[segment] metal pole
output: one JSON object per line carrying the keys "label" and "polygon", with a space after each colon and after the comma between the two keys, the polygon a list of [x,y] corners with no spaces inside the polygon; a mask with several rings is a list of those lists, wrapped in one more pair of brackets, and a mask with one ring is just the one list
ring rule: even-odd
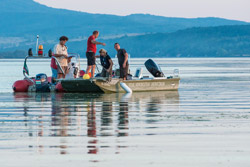
{"label": "metal pole", "polygon": [[38,54],[38,45],[39,39],[39,35],[37,35],[37,39],[36,48],[36,54]]}

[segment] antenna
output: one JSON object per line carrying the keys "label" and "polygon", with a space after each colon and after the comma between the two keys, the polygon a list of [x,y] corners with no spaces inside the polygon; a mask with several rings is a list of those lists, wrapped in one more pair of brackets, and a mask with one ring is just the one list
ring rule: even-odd
{"label": "antenna", "polygon": [[37,35],[37,39],[36,48],[36,55],[38,52],[38,45],[39,39],[39,35]]}

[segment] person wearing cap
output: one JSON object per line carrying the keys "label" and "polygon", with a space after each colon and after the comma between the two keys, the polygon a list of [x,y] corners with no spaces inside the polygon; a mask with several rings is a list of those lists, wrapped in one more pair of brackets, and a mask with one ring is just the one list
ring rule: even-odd
{"label": "person wearing cap", "polygon": [[103,68],[101,73],[101,77],[105,77],[108,78],[108,81],[111,81],[112,77],[112,72],[113,62],[111,58],[108,54],[106,50],[104,49],[100,49],[99,53],[101,54],[96,56],[96,57],[100,57],[100,61]]}
{"label": "person wearing cap", "polygon": [[[61,38],[60,36],[59,42],[60,40],[59,44],[55,45],[53,53],[55,54],[52,56],[56,57],[56,58],[59,63],[61,67],[61,70],[58,66],[57,69],[57,73],[58,73],[57,77],[58,79],[63,78],[65,78],[65,76],[68,70],[67,71],[68,67],[68,55],[67,46],[65,45],[68,40],[68,37],[64,36],[62,36]],[[54,63],[53,67],[55,66],[55,62],[52,63]]]}

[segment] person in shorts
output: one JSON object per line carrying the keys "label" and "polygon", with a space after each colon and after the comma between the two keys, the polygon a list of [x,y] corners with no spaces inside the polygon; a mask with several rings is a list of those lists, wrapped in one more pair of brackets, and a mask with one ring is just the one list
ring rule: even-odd
{"label": "person in shorts", "polygon": [[57,60],[61,67],[62,68],[58,67],[57,66],[58,79],[63,78],[65,78],[66,73],[67,75],[68,65],[68,55],[67,46],[65,45],[68,40],[69,39],[65,36],[61,36],[59,40],[60,40],[59,44],[55,45],[54,50],[54,58],[55,56]]}
{"label": "person in shorts", "polygon": [[104,49],[102,49],[99,51],[100,55],[101,56],[97,56],[95,57],[100,57],[100,61],[103,68],[101,73],[101,77],[105,77],[109,80],[107,81],[111,81],[112,77],[112,72],[113,62],[111,58],[108,54],[106,50]]}
{"label": "person in shorts", "polygon": [[52,83],[56,83],[56,79],[58,78],[58,70],[57,72],[58,67],[57,66],[54,58],[51,58],[51,63],[50,67],[51,65],[52,75]]}
{"label": "person in shorts", "polygon": [[115,45],[114,46],[117,52],[118,64],[119,62],[120,70],[120,79],[125,80],[127,80],[128,70],[129,66],[128,61],[128,54],[125,49],[121,49],[119,43],[115,43]]}
{"label": "person in shorts", "polygon": [[91,69],[91,78],[93,78],[95,73],[96,61],[95,63],[96,59],[96,56],[95,56],[97,49],[96,45],[101,45],[106,46],[106,44],[105,43],[97,42],[96,39],[97,37],[98,39],[99,33],[98,31],[94,31],[92,35],[88,38],[87,45],[87,50],[86,54],[87,60],[87,68],[86,73],[87,75],[90,71]]}

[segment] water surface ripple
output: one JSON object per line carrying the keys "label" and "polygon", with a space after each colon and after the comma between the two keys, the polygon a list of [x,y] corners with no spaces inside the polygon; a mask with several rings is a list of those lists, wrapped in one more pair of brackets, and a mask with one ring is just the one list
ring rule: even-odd
{"label": "water surface ripple", "polygon": [[[22,78],[22,60],[1,60],[0,65],[1,74],[0,89],[0,166],[53,166],[108,166],[188,166],[250,166],[250,65],[250,58],[179,58],[177,59],[154,59],[159,63],[166,75],[172,75],[173,69],[179,68],[181,72],[181,82],[179,91],[165,92],[149,92],[135,93],[131,95],[121,94],[77,94],[63,93],[59,94],[49,93],[40,94],[30,93],[12,93],[11,86],[14,81]],[[49,61],[34,60],[28,64],[32,75],[42,72],[50,74]],[[137,67],[142,67],[146,59],[131,59],[131,71],[134,72]],[[149,75],[145,69],[143,75]]]}

